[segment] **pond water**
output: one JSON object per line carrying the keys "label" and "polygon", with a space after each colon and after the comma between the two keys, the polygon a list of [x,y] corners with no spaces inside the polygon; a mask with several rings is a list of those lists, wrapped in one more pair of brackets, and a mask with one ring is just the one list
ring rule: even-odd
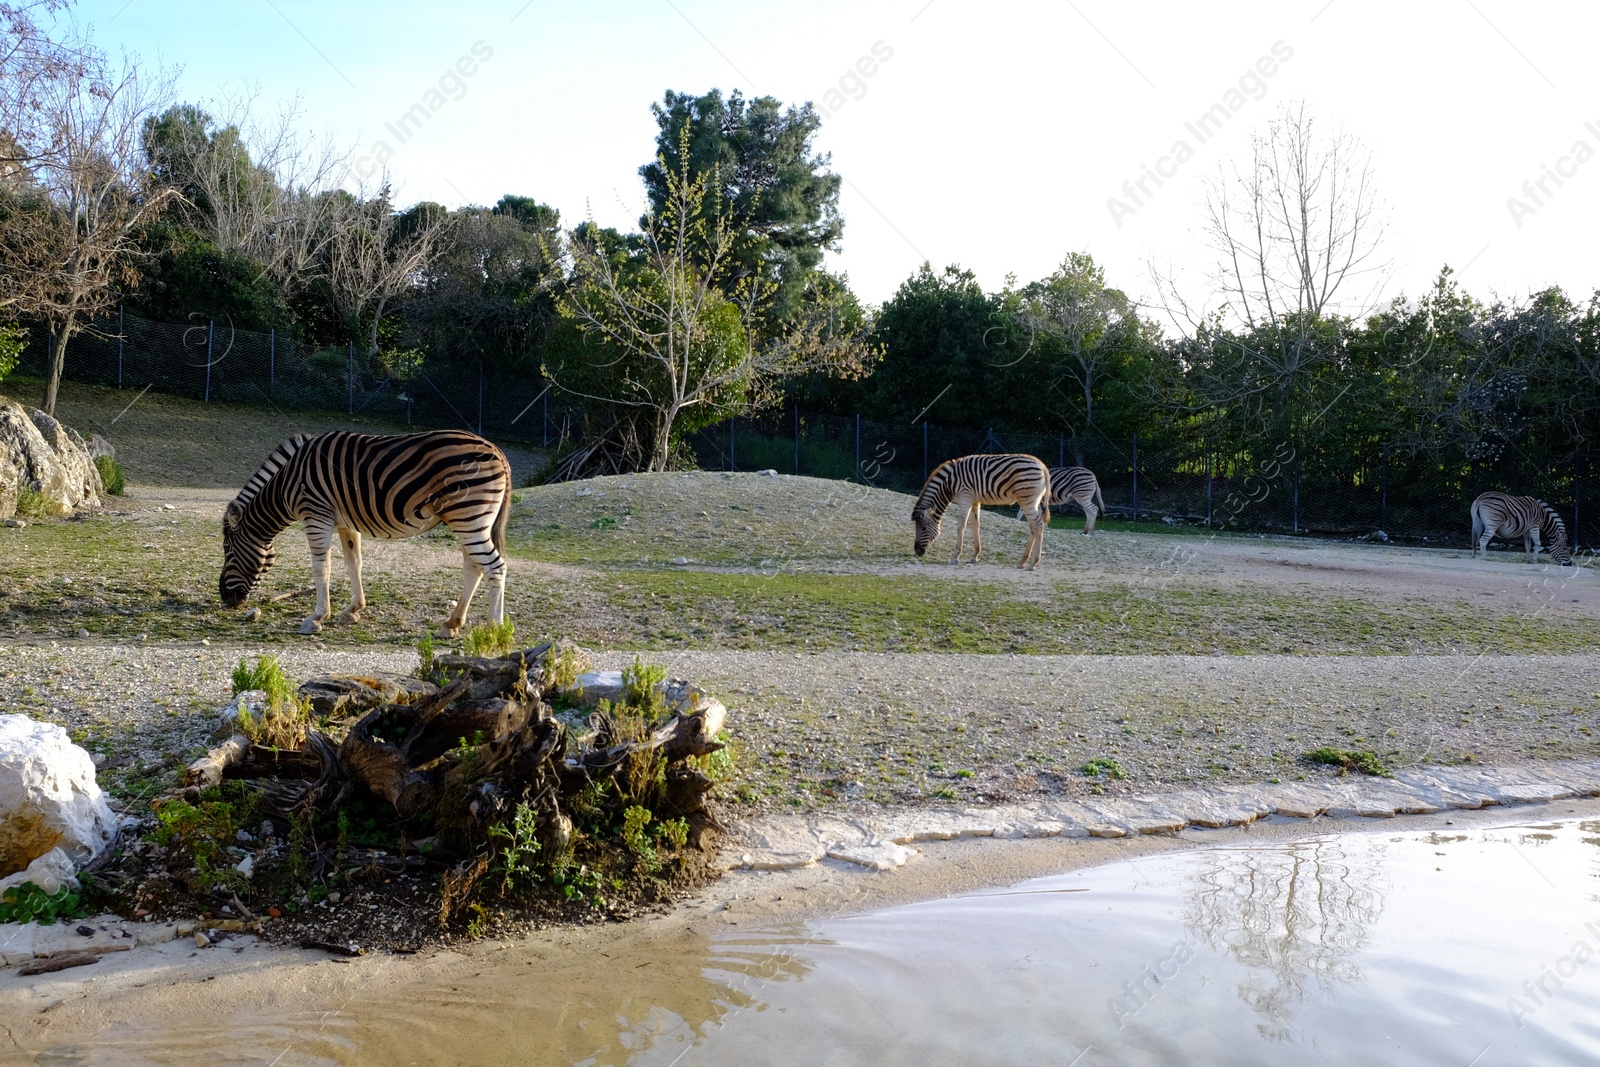
{"label": "pond water", "polygon": [[995,890],[846,917],[641,945],[605,959],[564,960],[560,944],[530,942],[493,955],[475,977],[435,987],[383,982],[336,1005],[281,1015],[261,1010],[193,1034],[133,1026],[103,1033],[104,1046],[60,1048],[38,1062],[120,1062],[361,1063],[1010,1065],[1335,1064],[1567,1065],[1600,1061],[1600,821],[1572,820],[1450,832],[1348,833],[1257,846],[1201,848],[1102,866]]}

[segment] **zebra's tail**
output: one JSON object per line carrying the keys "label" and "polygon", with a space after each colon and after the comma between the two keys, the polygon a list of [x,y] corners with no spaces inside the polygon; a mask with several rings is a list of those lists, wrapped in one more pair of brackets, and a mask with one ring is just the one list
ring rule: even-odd
{"label": "zebra's tail", "polygon": [[1094,496],[1094,500],[1101,516],[1104,516],[1106,509],[1101,489],[1097,482]]}
{"label": "zebra's tail", "polygon": [[491,541],[496,551],[503,557],[505,553],[505,541],[507,528],[512,506],[512,493],[511,482],[508,471],[507,482],[502,497],[499,510],[491,530]]}
{"label": "zebra's tail", "polygon": [[1471,510],[1472,527],[1471,532],[1471,544],[1473,555],[1477,554],[1479,543],[1485,526],[1484,521],[1480,513],[1478,504],[1475,500]]}

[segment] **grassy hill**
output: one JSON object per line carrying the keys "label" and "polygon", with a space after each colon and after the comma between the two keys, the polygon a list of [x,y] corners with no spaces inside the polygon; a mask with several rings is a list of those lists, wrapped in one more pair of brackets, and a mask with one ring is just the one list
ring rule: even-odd
{"label": "grassy hill", "polygon": [[[63,422],[87,437],[96,432],[113,443],[130,484],[195,488],[239,488],[276,444],[295,433],[315,434],[340,429],[371,433],[406,433],[420,428],[324,412],[289,411],[220,403],[206,403],[149,392],[62,382],[56,412]],[[502,444],[512,465],[516,485],[527,484],[547,462],[548,451]],[[0,382],[0,393],[31,407],[40,404],[43,382],[19,377]]]}

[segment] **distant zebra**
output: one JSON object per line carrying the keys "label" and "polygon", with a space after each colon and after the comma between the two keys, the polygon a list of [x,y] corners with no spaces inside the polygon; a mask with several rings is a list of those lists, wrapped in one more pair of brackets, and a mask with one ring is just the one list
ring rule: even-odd
{"label": "distant zebra", "polygon": [[1548,550],[1555,563],[1564,566],[1572,563],[1565,527],[1558,513],[1546,503],[1531,496],[1514,497],[1500,492],[1486,492],[1477,497],[1471,506],[1473,557],[1482,552],[1487,556],[1487,546],[1493,537],[1509,540],[1521,537],[1530,563],[1536,562],[1541,543],[1541,536],[1548,539]]}
{"label": "distant zebra", "polygon": [[1105,507],[1099,484],[1093,472],[1084,467],[1066,467],[1050,469],[1051,506],[1063,506],[1071,501],[1077,503],[1085,512],[1086,521],[1082,534],[1088,535],[1093,533],[1097,516],[1105,511]]}
{"label": "distant zebra", "polygon": [[218,592],[226,607],[238,607],[275,560],[274,537],[297,519],[303,524],[311,554],[316,601],[313,613],[301,623],[300,633],[316,633],[329,613],[328,553],[336,536],[341,544],[351,586],[351,601],[342,619],[355,622],[366,603],[361,582],[360,536],[407,539],[445,523],[457,536],[463,552],[463,591],[439,636],[454,637],[459,632],[481,578],[489,580],[491,620],[503,621],[506,564],[502,554],[511,501],[511,472],[504,454],[493,444],[471,433],[454,430],[380,437],[343,432],[289,438],[270,455],[226,509],[223,526],[224,561]]}
{"label": "distant zebra", "polygon": [[978,524],[982,505],[1018,504],[1027,516],[1031,531],[1019,566],[1031,570],[1041,559],[1044,531],[1049,522],[1049,472],[1041,460],[1026,454],[979,454],[948,461],[933,470],[919,496],[912,513],[915,529],[914,551],[920,558],[939,534],[944,513],[953,502],[957,508],[956,548],[952,563],[959,563],[966,525],[970,516],[973,534],[973,563],[977,562],[982,547]]}

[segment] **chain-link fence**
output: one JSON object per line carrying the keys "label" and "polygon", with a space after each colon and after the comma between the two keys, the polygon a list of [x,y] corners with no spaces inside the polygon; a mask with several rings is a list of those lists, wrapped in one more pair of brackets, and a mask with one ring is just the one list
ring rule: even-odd
{"label": "chain-link fence", "polygon": [[[1468,544],[1470,500],[1489,489],[1540,497],[1561,512],[1578,547],[1600,546],[1600,463],[1592,454],[1510,448],[1493,460],[1465,455],[1414,455],[1376,441],[1340,450],[1339,455],[1311,452],[1285,440],[1258,454],[1219,451],[1200,441],[1158,444],[1145,440],[943,428],[926,423],[887,424],[850,416],[810,414],[792,408],[734,420],[693,434],[689,443],[704,469],[756,471],[765,469],[860,482],[908,493],[917,492],[933,468],[947,459],[981,452],[1027,452],[1054,466],[1083,465],[1096,472],[1110,515],[1218,528],[1461,546]],[[72,380],[288,410],[324,410],[428,428],[459,426],[505,441],[557,448],[582,427],[581,412],[555,399],[538,377],[467,365],[408,372],[369,363],[352,345],[317,348],[276,334],[240,331],[219,323],[162,324],[120,314],[71,340],[65,369]],[[43,376],[48,358],[44,344],[36,339],[22,358],[22,371]]]}
{"label": "chain-link fence", "polygon": [[[1303,453],[1287,440],[1264,454],[1217,452],[1200,443],[1155,448],[1137,438],[1118,440],[995,430],[982,431],[942,428],[926,422],[895,426],[854,417],[812,414],[793,409],[733,420],[695,434],[690,441],[702,469],[764,470],[850,480],[915,494],[935,467],[949,459],[986,451],[1031,453],[1052,466],[1084,465],[1096,473],[1110,516],[1214,528],[1464,547],[1469,543],[1469,505],[1478,493],[1493,489],[1541,498],[1560,511],[1576,547],[1600,545],[1600,465],[1588,454],[1546,462],[1520,451],[1493,461],[1413,456],[1379,443],[1342,458]],[[1074,504],[1054,511],[1080,514]]]}
{"label": "chain-link fence", "polygon": [[[198,321],[190,325],[157,323],[121,314],[73,337],[68,346],[65,376],[76,381],[154,391],[201,400],[298,410],[341,412],[376,420],[428,428],[462,427],[502,440],[553,447],[574,424],[575,411],[553,400],[537,376],[497,371],[477,364],[413,371],[373,364],[352,345],[316,347],[279,334],[234,330],[225,323]],[[19,371],[43,377],[49,364],[46,345],[36,336],[20,360]]]}

